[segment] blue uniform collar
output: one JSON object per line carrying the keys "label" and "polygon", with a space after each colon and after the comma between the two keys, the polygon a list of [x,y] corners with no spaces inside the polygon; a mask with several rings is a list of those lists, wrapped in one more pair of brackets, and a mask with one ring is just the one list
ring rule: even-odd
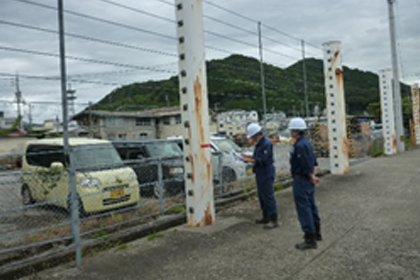
{"label": "blue uniform collar", "polygon": [[302,140],[306,137],[302,135],[302,136],[298,138],[294,144],[294,147]]}
{"label": "blue uniform collar", "polygon": [[258,142],[256,145],[256,148],[258,146],[263,142],[264,142],[266,137],[265,136],[264,134],[263,136]]}

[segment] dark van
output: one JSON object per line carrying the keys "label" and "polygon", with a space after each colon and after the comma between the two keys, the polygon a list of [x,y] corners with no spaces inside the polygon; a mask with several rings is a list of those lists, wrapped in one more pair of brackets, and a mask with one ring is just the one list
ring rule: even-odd
{"label": "dark van", "polygon": [[123,140],[111,142],[117,150],[125,165],[131,167],[135,172],[140,185],[140,194],[144,197],[154,197],[158,198],[160,196],[159,179],[159,170],[158,166],[160,161],[162,165],[162,170],[163,188],[165,195],[172,196],[184,192],[184,177],[183,152],[174,141],[160,140]]}

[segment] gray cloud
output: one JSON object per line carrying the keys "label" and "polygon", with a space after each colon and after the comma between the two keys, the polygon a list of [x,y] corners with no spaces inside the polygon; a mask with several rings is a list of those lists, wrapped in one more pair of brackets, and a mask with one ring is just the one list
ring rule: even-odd
{"label": "gray cloud", "polygon": [[[71,37],[66,38],[67,55],[110,63],[110,64],[86,62],[70,59],[66,60],[69,78],[88,80],[92,83],[71,83],[77,91],[78,103],[85,104],[98,101],[119,85],[154,79],[163,79],[175,75],[177,70],[176,57],[167,54],[176,55],[176,41],[165,36],[176,37],[175,23],[150,17],[146,15],[116,7],[96,0],[83,1],[77,0],[65,0],[65,6],[68,10],[162,34],[162,37],[68,14],[64,15],[66,32],[93,38],[122,43],[151,51],[139,51]],[[307,41],[307,56],[322,58],[321,44],[334,39],[343,42],[343,62],[350,67],[373,71],[390,67],[389,31],[386,1],[372,1],[358,0],[346,1],[324,0],[264,0],[260,1],[250,0],[207,0],[226,8]],[[250,31],[247,32],[229,27],[208,18],[204,18],[205,30],[248,43],[248,45],[235,42],[206,33],[206,59],[223,58],[234,52],[258,58],[257,37],[257,24],[216,8],[208,3],[204,3],[204,14]],[[420,43],[420,28],[417,21],[420,8],[414,0],[398,2],[398,27],[401,58],[405,80],[411,83],[420,81],[412,75],[420,72],[417,47]],[[32,108],[37,121],[61,115],[60,100],[60,84],[58,80],[50,81],[21,77],[21,89],[26,102],[38,102]],[[0,73],[19,73],[23,75],[59,76],[58,58],[0,50]],[[59,53],[57,35],[0,24],[0,46],[40,51],[55,54]],[[42,28],[57,30],[57,18],[56,11],[34,6],[11,0],[1,0],[0,5],[0,19]],[[263,26],[264,60],[268,63],[284,67],[301,59],[300,42]],[[116,2],[155,14],[174,22],[175,18],[174,7],[158,1],[116,0]],[[2,76],[0,80],[0,100],[13,100],[14,86],[9,78]],[[158,69],[152,70],[128,69],[111,63],[125,64]],[[6,114],[14,114],[15,104],[0,103]],[[31,0],[38,3],[55,6],[57,1]],[[58,105],[40,104],[41,101],[55,101]],[[213,50],[218,48],[229,52]]]}

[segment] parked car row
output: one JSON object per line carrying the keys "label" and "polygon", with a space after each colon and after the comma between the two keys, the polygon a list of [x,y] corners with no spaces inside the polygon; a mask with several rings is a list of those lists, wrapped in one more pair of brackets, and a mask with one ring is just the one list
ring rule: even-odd
{"label": "parked car row", "polygon": [[[113,141],[78,138],[70,138],[69,142],[76,172],[76,181],[77,197],[79,204],[79,212],[84,215],[137,204],[141,197],[160,197],[162,189],[167,194],[173,195],[184,191],[184,173],[182,143],[181,139],[137,141]],[[63,208],[70,209],[71,205],[68,176],[64,170],[70,161],[65,156],[63,139],[59,138],[28,141],[25,146],[22,161],[22,181],[21,192],[23,205],[28,205],[37,202],[46,202]],[[241,148],[228,139],[220,137],[211,137],[211,143],[214,181],[218,182],[220,178],[218,171],[222,170],[224,183],[230,183],[245,178],[252,171],[252,167],[244,163],[240,158]],[[158,182],[161,173],[162,182]]]}

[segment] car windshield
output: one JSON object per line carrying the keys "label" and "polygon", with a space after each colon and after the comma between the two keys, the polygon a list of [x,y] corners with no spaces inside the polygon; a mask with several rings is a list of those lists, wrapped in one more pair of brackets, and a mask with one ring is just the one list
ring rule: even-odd
{"label": "car windshield", "polygon": [[242,149],[237,145],[235,143],[228,139],[212,139],[212,140],[222,152],[229,152],[234,151],[238,153],[242,153]]}
{"label": "car windshield", "polygon": [[176,157],[181,156],[184,154],[183,153],[179,146],[174,142],[158,142],[154,143],[151,143],[147,145],[151,157]]}
{"label": "car windshield", "polygon": [[120,167],[123,166],[122,160],[112,144],[103,144],[99,145],[92,145],[74,146],[74,158],[75,168],[78,169],[96,168],[99,169]]}

